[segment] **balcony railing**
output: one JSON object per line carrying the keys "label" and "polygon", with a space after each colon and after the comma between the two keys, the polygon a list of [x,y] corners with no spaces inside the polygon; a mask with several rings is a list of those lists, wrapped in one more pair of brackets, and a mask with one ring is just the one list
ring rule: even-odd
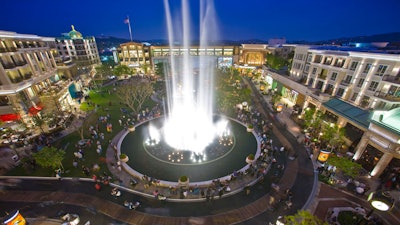
{"label": "balcony railing", "polygon": [[4,63],[3,66],[4,69],[11,69],[15,68],[15,64],[11,63]]}
{"label": "balcony railing", "polygon": [[350,82],[346,81],[342,81],[341,80],[340,85],[345,86],[349,86],[350,84]]}
{"label": "balcony railing", "polygon": [[25,61],[19,61],[15,62],[15,65],[18,66],[23,66],[27,64],[27,62]]}
{"label": "balcony railing", "polygon": [[392,82],[390,83],[400,84],[400,77],[398,76],[384,75],[382,78],[383,81]]}
{"label": "balcony railing", "polygon": [[373,94],[375,95],[373,96],[378,97],[385,100],[395,102],[400,102],[400,96],[395,96],[388,93],[383,92],[379,91],[378,91]]}

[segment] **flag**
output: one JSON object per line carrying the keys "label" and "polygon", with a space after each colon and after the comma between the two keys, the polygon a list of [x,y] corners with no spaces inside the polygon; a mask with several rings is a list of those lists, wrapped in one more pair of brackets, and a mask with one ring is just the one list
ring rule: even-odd
{"label": "flag", "polygon": [[130,23],[129,18],[126,18],[124,21],[125,24],[129,24]]}

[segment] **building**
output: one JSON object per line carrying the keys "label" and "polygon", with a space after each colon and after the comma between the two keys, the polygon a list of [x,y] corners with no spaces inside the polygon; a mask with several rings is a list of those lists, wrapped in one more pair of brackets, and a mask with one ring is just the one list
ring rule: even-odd
{"label": "building", "polygon": [[[54,38],[4,31],[0,31],[0,120],[4,122],[20,121],[30,127],[32,124],[32,118],[37,115],[43,116],[46,113],[52,113],[58,115],[62,112],[70,110],[73,103],[69,90],[75,83],[66,73],[73,73],[74,64],[69,61],[62,60],[58,55],[56,48],[56,43]],[[64,70],[69,72],[58,74],[58,69],[65,66]]]}
{"label": "building", "polygon": [[63,35],[63,37],[56,38],[55,40],[57,47],[58,53],[61,59],[70,59],[76,64],[78,73],[80,75],[89,75],[93,76],[95,67],[101,64],[98,49],[96,43],[95,37],[83,37],[81,33],[75,29],[72,24],[72,30],[68,33]]}
{"label": "building", "polygon": [[121,44],[119,49],[118,50],[118,58],[121,65],[125,65],[129,67],[138,70],[135,72],[140,72],[147,73],[148,67],[149,69],[152,65],[150,51],[150,46],[146,44],[133,42],[127,42],[129,43],[125,43]]}
{"label": "building", "polygon": [[264,67],[264,73],[271,89],[281,94],[288,101],[302,112],[308,108],[315,108],[323,112],[329,121],[347,129],[346,142],[349,147],[348,151],[354,154],[353,158],[362,164],[364,168],[370,172],[371,176],[380,176],[386,168],[400,166],[400,124],[399,108],[400,104],[400,55],[386,53],[386,52],[368,49],[368,52],[362,49],[333,46],[296,46],[291,69],[289,75],[273,72]]}
{"label": "building", "polygon": [[219,66],[224,66],[228,67],[233,65],[233,63],[237,61],[239,52],[237,46],[209,46],[206,48],[202,48],[198,46],[191,46],[189,50],[181,46],[175,46],[170,49],[170,46],[151,46],[148,44],[131,42],[121,44],[118,50],[118,57],[121,65],[125,65],[130,67],[136,69],[136,72],[147,73],[150,69],[154,70],[155,66],[159,63],[168,62],[170,54],[177,55],[182,55],[188,52],[192,56],[199,56],[204,55],[216,57],[217,62]]}

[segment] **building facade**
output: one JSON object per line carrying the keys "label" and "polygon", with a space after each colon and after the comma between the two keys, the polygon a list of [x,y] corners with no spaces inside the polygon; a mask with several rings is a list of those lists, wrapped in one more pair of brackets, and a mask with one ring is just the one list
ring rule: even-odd
{"label": "building facade", "polygon": [[101,64],[98,50],[95,38],[93,37],[83,37],[81,33],[75,30],[74,26],[72,24],[72,30],[68,33],[61,37],[55,39],[59,56],[62,59],[70,59],[76,64],[78,73],[80,75],[89,75],[93,76],[95,67]]}
{"label": "building facade", "polygon": [[400,107],[400,55],[396,54],[387,54],[383,52],[368,52],[356,51],[356,49],[344,49],[333,47],[318,47],[300,46],[296,49],[290,74],[295,79],[316,90],[349,102],[359,107],[367,109],[379,109],[388,110]]}
{"label": "building facade", "polygon": [[[400,106],[400,55],[390,54],[383,52],[368,52],[352,48],[317,46],[296,46],[293,60],[290,75],[275,73],[264,67],[264,73],[270,83],[270,88],[278,92],[284,97],[299,108],[301,112],[310,107],[316,108],[324,113],[329,121],[346,128],[346,143],[349,147],[348,151],[354,154],[353,158],[362,164],[365,169],[369,171],[371,176],[380,176],[387,167],[400,166],[400,129],[392,124],[400,124],[399,110]],[[385,119],[379,121],[379,112]]]}
{"label": "building facade", "polygon": [[[20,121],[29,127],[32,126],[32,117],[39,115],[43,115],[46,110],[49,113],[58,113],[53,110],[61,112],[70,110],[70,106],[73,102],[68,90],[75,82],[70,79],[66,74],[73,76],[74,70],[74,65],[72,62],[63,60],[59,57],[54,38],[43,37],[27,34],[19,34],[14,32],[0,31],[0,120],[4,122]],[[58,75],[58,69],[64,66],[64,72]]]}

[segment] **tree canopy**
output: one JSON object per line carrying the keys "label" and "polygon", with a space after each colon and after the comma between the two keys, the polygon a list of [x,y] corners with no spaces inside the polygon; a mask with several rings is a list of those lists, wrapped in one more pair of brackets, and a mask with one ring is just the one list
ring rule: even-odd
{"label": "tree canopy", "polygon": [[97,77],[101,79],[103,79],[108,76],[112,75],[112,70],[109,65],[101,64],[103,65],[98,66],[95,68]]}
{"label": "tree canopy", "polygon": [[296,214],[292,215],[284,216],[285,224],[290,225],[328,225],[328,223],[321,220],[317,217],[313,215],[308,211],[303,210],[299,210]]}
{"label": "tree canopy", "polygon": [[116,94],[121,101],[125,104],[132,110],[134,114],[136,114],[140,111],[145,100],[153,94],[153,88],[151,84],[148,80],[142,79],[131,79],[131,80],[124,84],[119,88],[117,90]]}
{"label": "tree canopy", "polygon": [[45,168],[49,168],[56,169],[62,167],[62,162],[64,158],[65,152],[54,147],[49,147],[45,146],[41,150],[37,152],[32,154],[32,155],[35,160],[37,164]]}
{"label": "tree canopy", "polygon": [[343,157],[339,157],[334,154],[331,154],[328,159],[327,163],[333,166],[336,166],[337,169],[341,171],[344,175],[350,176],[352,178],[359,176],[362,166],[359,164],[355,162],[354,162],[350,159]]}
{"label": "tree canopy", "polygon": [[116,66],[113,70],[113,74],[117,76],[128,75],[132,75],[133,73],[132,68],[131,70],[128,66],[124,65],[120,65]]}

